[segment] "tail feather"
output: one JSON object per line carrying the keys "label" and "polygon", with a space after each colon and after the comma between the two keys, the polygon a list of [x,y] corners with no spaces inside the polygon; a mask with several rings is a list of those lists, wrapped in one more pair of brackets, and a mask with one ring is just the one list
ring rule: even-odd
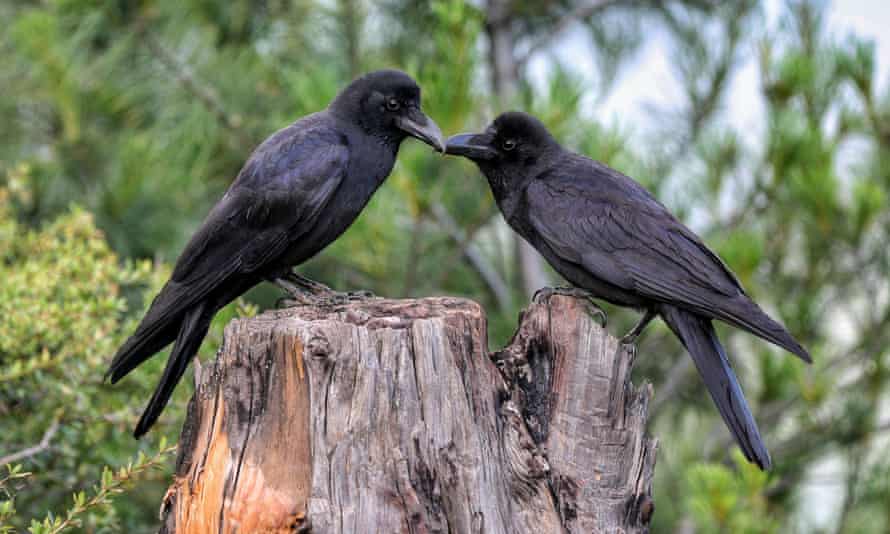
{"label": "tail feather", "polygon": [[179,324],[175,323],[150,330],[144,330],[140,328],[124,343],[115,355],[105,375],[106,380],[110,379],[112,384],[116,383],[131,371],[175,340]]}
{"label": "tail feather", "polygon": [[134,431],[134,436],[138,438],[145,434],[154,424],[171,397],[173,391],[180,380],[192,358],[197,352],[208,330],[213,315],[205,312],[206,304],[202,303],[186,312],[175,343],[160,381]]}
{"label": "tail feather", "polygon": [[734,301],[732,314],[724,316],[721,314],[721,319],[729,323],[752,333],[790,352],[808,363],[812,363],[812,359],[807,350],[780,324],[764,312],[753,300],[745,296]]}
{"label": "tail feather", "polygon": [[113,358],[105,377],[114,384],[146,360],[175,340],[185,313],[194,304],[190,301],[188,289],[170,280],[152,301],[151,305],[136,330],[119,349]]}
{"label": "tail feather", "polygon": [[703,318],[670,305],[663,305],[661,311],[662,317],[671,329],[680,339],[692,357],[705,384],[721,415],[747,459],[765,470],[771,468],[771,460],[737,379],[717,336],[710,319]]}

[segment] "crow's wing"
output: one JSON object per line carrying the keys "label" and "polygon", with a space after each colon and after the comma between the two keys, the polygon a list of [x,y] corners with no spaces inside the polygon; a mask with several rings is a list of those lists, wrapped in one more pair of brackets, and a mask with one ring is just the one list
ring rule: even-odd
{"label": "crow's wing", "polygon": [[224,197],[213,209],[188,244],[178,260],[171,279],[182,284],[210,284],[236,272],[249,273],[259,269],[285,252],[289,244],[300,239],[316,222],[345,176],[349,157],[348,147],[336,132],[320,129],[297,133],[295,138],[260,148],[248,162]]}
{"label": "crow's wing", "polygon": [[603,172],[601,166],[569,170],[585,174],[581,177],[553,174],[530,183],[526,191],[529,215],[533,226],[562,259],[581,265],[597,277],[621,288],[655,300],[680,301],[688,307],[711,308],[714,300],[744,294],[740,284],[719,258],[642,188],[624,184]]}
{"label": "crow's wing", "polygon": [[300,122],[272,136],[256,150],[228,191],[212,210],[191,239],[178,259],[171,278],[154,300],[136,331],[115,355],[108,373],[113,383],[171,341],[185,312],[214,291],[242,275],[251,275],[278,258],[316,224],[334,193],[344,180],[349,158],[348,147],[340,134],[322,125],[300,129]]}
{"label": "crow's wing", "polygon": [[625,290],[654,301],[672,304],[709,318],[717,318],[752,332],[808,360],[807,352],[777,323],[770,318],[747,296],[736,278],[722,261],[690,230],[677,220],[640,185],[614,170],[585,158],[574,162],[531,183],[526,190],[526,201],[531,225],[561,258],[581,266],[596,277]]}

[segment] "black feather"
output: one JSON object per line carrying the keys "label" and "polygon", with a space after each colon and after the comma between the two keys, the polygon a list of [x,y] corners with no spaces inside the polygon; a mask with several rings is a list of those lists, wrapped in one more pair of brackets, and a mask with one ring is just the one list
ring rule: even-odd
{"label": "black feather", "polygon": [[747,459],[763,469],[768,469],[772,466],[770,457],[737,379],[722,347],[710,320],[699,317],[673,306],[663,305],[661,309],[662,318],[671,329],[679,338],[692,357],[700,375],[727,426]]}
{"label": "black feather", "polygon": [[[608,166],[562,148],[540,121],[524,113],[512,112],[500,115],[484,133],[459,135],[450,139],[445,151],[475,160],[489,182],[496,201],[509,225],[540,251],[554,269],[571,283],[617,305],[658,311],[690,352],[720,412],[747,457],[762,468],[770,467],[769,457],[728,360],[710,322],[715,318],[747,331],[777,345],[810,362],[809,354],[782,325],[771,318],[748,296],[727,265],[640,184]],[[504,140],[509,140],[510,151],[504,150]]]}
{"label": "black feather", "polygon": [[142,415],[134,431],[134,437],[138,438],[145,434],[156,421],[169,400],[174,390],[192,359],[197,352],[208,330],[213,314],[208,312],[206,304],[202,303],[187,312],[182,324],[173,349],[158,385]]}

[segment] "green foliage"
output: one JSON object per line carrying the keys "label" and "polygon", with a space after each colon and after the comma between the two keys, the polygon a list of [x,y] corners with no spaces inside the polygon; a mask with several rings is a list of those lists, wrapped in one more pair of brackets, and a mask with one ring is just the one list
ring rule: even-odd
{"label": "green foliage", "polygon": [[[0,489],[6,495],[0,505],[1,524],[22,528],[28,517],[45,516],[48,510],[60,510],[73,491],[79,496],[103,471],[114,472],[111,485],[104,474],[99,489],[87,501],[79,502],[65,514],[53,513],[31,530],[53,532],[81,524],[80,516],[89,511],[88,522],[129,530],[152,519],[151,507],[155,507],[169,473],[169,447],[136,442],[129,436],[141,408],[133,399],[145,399],[151,392],[163,358],[156,358],[114,389],[102,380],[109,358],[135,325],[136,314],[126,314],[127,309],[138,310],[154,295],[169,273],[168,268],[145,261],[121,263],[87,212],[77,207],[34,230],[12,217],[16,207],[32,198],[21,172],[9,180],[13,188],[0,188],[0,313],[5,319],[0,325],[0,430],[4,438],[0,458],[12,453],[14,461],[26,461],[36,475],[26,477],[12,466]],[[151,442],[177,437],[177,421],[189,388],[185,386],[175,399]],[[133,496],[128,504],[109,509],[110,498],[137,477],[146,483],[144,507],[132,506],[141,500]],[[236,313],[251,314],[256,308],[239,304],[221,312],[205,347],[207,353],[220,343],[222,325]],[[111,468],[133,454],[137,457],[127,468]],[[15,451],[26,451],[37,444],[37,450],[18,458]],[[164,471],[148,473],[149,467],[163,465]]]}
{"label": "green foliage", "polygon": [[687,471],[687,479],[688,491],[685,495],[685,501],[688,512],[698,526],[698,531],[706,534],[729,532],[743,534],[768,534],[780,531],[777,514],[771,512],[764,493],[767,488],[768,476],[746,461],[740,451],[734,451],[733,456],[733,468],[718,464],[694,464]]}
{"label": "green foliage", "polygon": [[[133,483],[140,475],[153,468],[158,468],[176,450],[176,446],[167,446],[162,438],[157,454],[148,458],[141,450],[136,457],[115,472],[107,466],[103,468],[99,483],[95,485],[89,494],[83,490],[72,494],[72,505],[62,517],[49,513],[42,521],[32,520],[28,530],[33,534],[56,534],[74,528],[84,528],[87,521],[100,528],[119,528],[118,524],[113,521],[114,517],[111,513],[112,496],[121,493],[133,485]],[[83,516],[87,516],[86,522]]]}
{"label": "green foliage", "polygon": [[5,467],[7,471],[0,480],[0,512],[0,533],[5,534],[14,532],[11,522],[16,513],[15,502],[16,491],[11,487],[19,480],[29,477],[32,473],[23,471],[21,465],[7,464]]}
{"label": "green foliage", "polygon": [[[137,445],[128,434],[139,409],[130,402],[131,395],[139,397],[150,393],[151,378],[112,391],[102,380],[107,360],[134,325],[134,318],[124,315],[128,305],[123,293],[154,293],[168,272],[145,261],[121,263],[94,224],[90,214],[76,207],[37,229],[30,229],[13,218],[13,208],[31,196],[19,182],[19,195],[0,187],[0,311],[6,319],[0,325],[0,432],[4,437],[3,455],[40,444],[40,450],[17,461],[27,461],[31,471],[40,474],[16,482],[15,503],[18,514],[6,518],[21,528],[25,519],[58,509],[73,491],[78,492],[99,475],[103,466],[119,464]],[[118,525],[145,518],[145,512],[124,514],[114,518]],[[161,431],[172,434],[170,426]],[[164,478],[155,474],[156,483]]]}

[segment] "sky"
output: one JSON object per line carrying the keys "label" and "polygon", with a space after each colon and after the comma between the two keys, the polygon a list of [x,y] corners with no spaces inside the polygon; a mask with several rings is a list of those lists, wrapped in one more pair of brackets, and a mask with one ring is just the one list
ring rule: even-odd
{"label": "sky", "polygon": [[[632,138],[641,139],[647,132],[640,128],[652,123],[651,114],[654,109],[670,110],[682,101],[682,94],[672,62],[672,49],[668,38],[662,31],[655,31],[633,57],[624,64],[605,101],[585,100],[585,112],[598,116],[607,124],[632,133]],[[835,36],[842,37],[852,32],[874,41],[876,48],[878,72],[882,74],[879,88],[886,91],[890,69],[890,0],[844,0],[828,4],[828,28]],[[759,79],[757,51],[751,49],[731,83],[729,97],[725,100],[727,118],[740,131],[755,135],[764,129],[763,105],[759,91]],[[549,52],[566,65],[571,65],[588,82],[595,83],[597,69],[587,50],[589,41],[583,28],[579,26],[565,32]],[[764,3],[768,28],[775,28],[783,12],[783,0],[768,0]],[[539,54],[530,64],[532,79],[543,76],[551,64],[548,54]]]}

